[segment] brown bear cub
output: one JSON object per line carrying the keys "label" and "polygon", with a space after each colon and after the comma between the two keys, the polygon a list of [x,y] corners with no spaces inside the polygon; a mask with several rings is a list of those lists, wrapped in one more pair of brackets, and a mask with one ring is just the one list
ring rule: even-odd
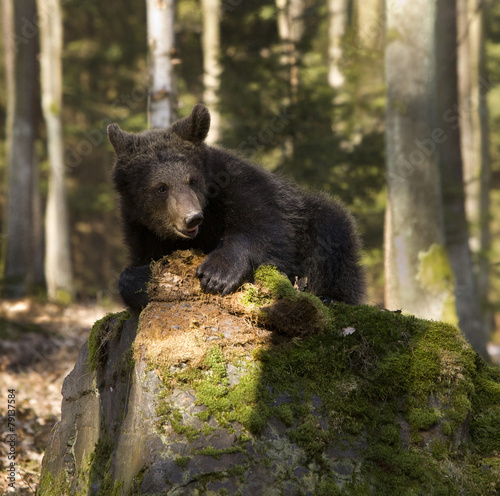
{"label": "brown bear cub", "polygon": [[192,248],[200,249],[208,255],[196,272],[204,292],[227,294],[236,291],[244,282],[251,281],[255,270],[262,264],[275,266],[293,281],[297,278],[307,278],[307,290],[325,299],[355,304],[362,302],[365,291],[365,279],[360,263],[360,243],[353,217],[341,203],[317,191],[305,191],[284,178],[271,173],[223,149],[204,144],[210,125],[210,112],[202,105],[196,105],[189,116],[176,122],[167,129],[152,129],[136,134],[123,132],[117,124],[108,125],[108,137],[116,153],[113,180],[120,197],[125,240],[131,254],[131,266],[122,272],[119,283],[120,294],[127,305],[133,309],[141,309],[148,303],[147,284],[151,274],[150,263],[176,251]]}

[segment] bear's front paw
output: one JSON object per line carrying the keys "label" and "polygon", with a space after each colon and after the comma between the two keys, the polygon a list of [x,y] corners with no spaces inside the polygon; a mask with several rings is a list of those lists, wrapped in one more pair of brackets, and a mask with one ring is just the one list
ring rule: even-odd
{"label": "bear's front paw", "polygon": [[120,294],[126,305],[134,310],[141,310],[148,304],[149,300],[147,290],[147,286],[151,277],[151,269],[149,265],[142,266],[134,266],[125,269],[120,276],[118,285]]}
{"label": "bear's front paw", "polygon": [[222,253],[212,252],[201,265],[197,269],[196,275],[200,280],[202,291],[214,294],[220,293],[226,295],[235,291],[245,282],[249,280],[251,273],[249,266],[241,267],[241,261],[232,261]]}

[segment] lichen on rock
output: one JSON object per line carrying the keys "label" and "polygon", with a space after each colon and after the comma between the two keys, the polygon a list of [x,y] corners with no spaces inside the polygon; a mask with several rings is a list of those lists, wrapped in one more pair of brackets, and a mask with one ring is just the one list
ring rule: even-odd
{"label": "lichen on rock", "polygon": [[[367,494],[492,495],[500,492],[500,371],[483,363],[454,325],[422,320],[368,306],[353,306],[337,303],[326,306],[314,296],[299,291],[274,268],[264,267],[255,272],[255,282],[226,297],[204,295],[196,284],[195,271],[202,258],[199,253],[181,252],[156,264],[149,292],[152,301],[137,320],[134,316],[121,325],[115,317],[96,336],[102,336],[96,369],[89,367],[86,347],[65,384],[61,424],[55,429],[44,462],[39,495],[52,495],[63,486],[67,494],[163,495],[363,495]],[[96,466],[107,467],[103,474]]]}

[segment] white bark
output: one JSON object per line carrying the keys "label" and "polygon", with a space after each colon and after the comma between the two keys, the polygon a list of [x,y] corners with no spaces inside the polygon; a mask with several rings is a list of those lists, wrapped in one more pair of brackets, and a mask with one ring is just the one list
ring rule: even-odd
{"label": "white bark", "polygon": [[[294,103],[299,84],[299,54],[297,48],[297,44],[302,38],[304,31],[303,15],[305,6],[303,0],[276,0],[276,4],[278,11],[278,31],[282,46],[282,50],[281,63],[288,73],[285,75],[290,87],[290,100]],[[285,106],[288,103],[284,102]]]}
{"label": "white bark", "polygon": [[48,148],[48,156],[50,165],[49,184],[45,223],[46,252],[45,259],[45,273],[49,300],[66,299],[74,294],[71,258],[69,229],[64,172],[63,130],[61,117],[62,97],[62,45],[63,41],[61,7],[58,0],[37,0],[39,14],[41,51],[40,62],[41,68],[42,108],[47,130]]}
{"label": "white bark", "polygon": [[152,128],[166,128],[174,121],[174,105],[175,97],[172,58],[174,51],[174,30],[175,8],[174,0],[146,0],[147,12],[147,24],[149,55],[150,85],[149,109],[149,123]]}
{"label": "white bark", "polygon": [[435,40],[436,4],[427,0],[406,0],[395,5],[387,0],[387,31],[389,35],[386,50],[386,73],[388,92],[386,134],[388,191],[390,214],[385,217],[391,224],[387,228],[385,253],[386,279],[386,307],[392,309],[401,309],[423,318],[442,319],[446,304],[450,296],[450,289],[428,280],[433,271],[432,262],[443,258],[444,241],[439,173],[433,138],[435,115]]}
{"label": "white bark", "polygon": [[203,77],[204,89],[203,100],[210,111],[211,121],[210,130],[206,142],[213,143],[220,141],[221,135],[221,121],[219,107],[220,76],[222,71],[220,61],[220,28],[221,0],[201,0],[203,20],[202,45],[203,51],[203,63],[204,73]]}
{"label": "white bark", "polygon": [[466,191],[466,211],[470,226],[470,244],[473,252],[478,252],[480,248],[479,233],[479,225],[480,207],[479,209],[481,162],[481,143],[479,113],[479,59],[480,17],[476,12],[476,6],[477,0],[457,0],[458,20],[458,62],[460,101],[456,111],[460,116],[461,145],[464,169],[464,179]]}
{"label": "white bark", "polygon": [[343,67],[343,56],[344,58],[343,42],[347,29],[347,16],[348,0],[328,0],[329,18],[328,40],[329,48],[328,47],[329,62],[328,81],[330,86],[335,89],[341,89],[345,82],[345,77]]}

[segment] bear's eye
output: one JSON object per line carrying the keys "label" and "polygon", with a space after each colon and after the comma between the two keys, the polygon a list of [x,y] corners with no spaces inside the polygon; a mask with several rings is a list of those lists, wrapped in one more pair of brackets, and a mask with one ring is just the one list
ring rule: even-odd
{"label": "bear's eye", "polygon": [[157,192],[160,194],[166,194],[168,191],[168,189],[166,185],[164,183],[157,188]]}
{"label": "bear's eye", "polygon": [[197,179],[192,177],[189,180],[189,185],[191,186],[195,186],[197,183]]}

